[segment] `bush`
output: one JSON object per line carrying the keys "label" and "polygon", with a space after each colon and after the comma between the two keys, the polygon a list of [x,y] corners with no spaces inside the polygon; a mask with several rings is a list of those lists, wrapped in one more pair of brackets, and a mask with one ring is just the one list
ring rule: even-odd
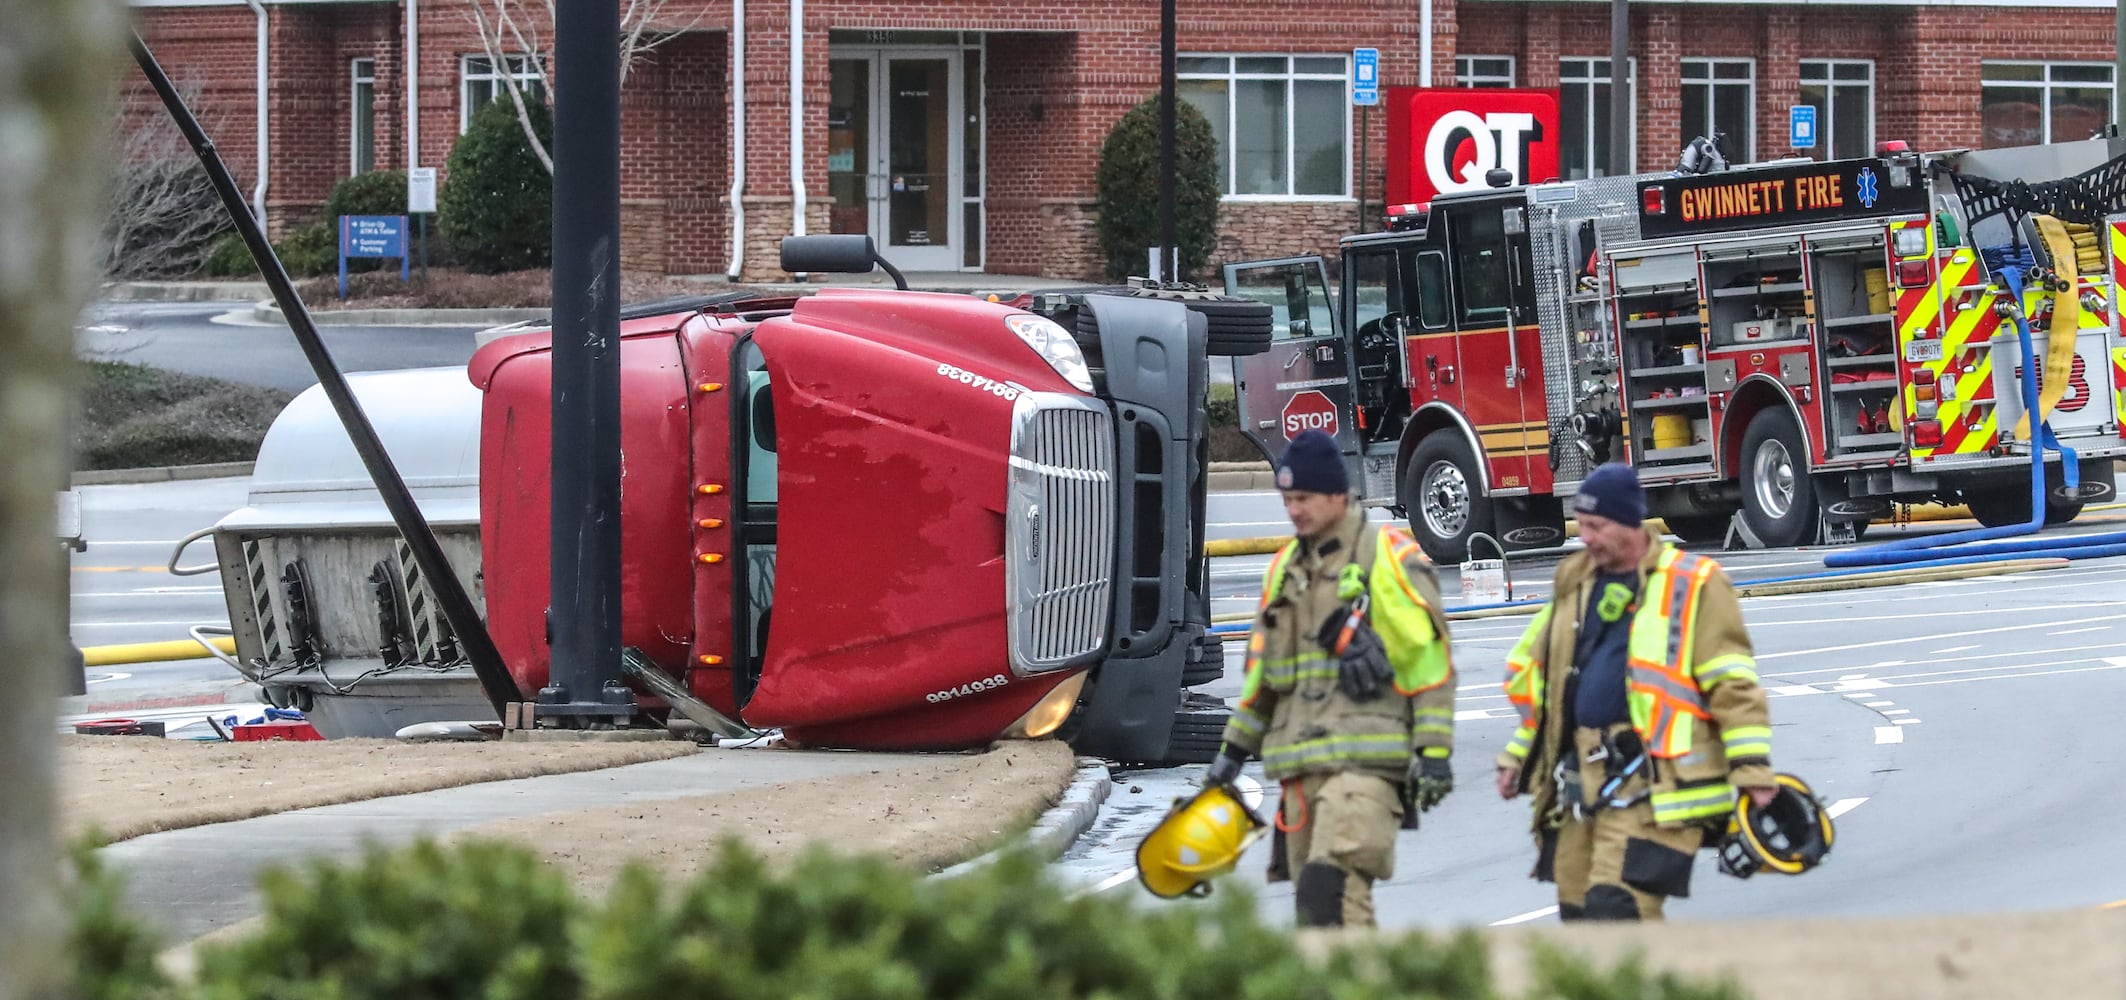
{"label": "bush", "polygon": [[[1304,955],[1289,932],[1261,924],[1248,892],[1223,891],[1208,905],[1142,905],[1118,895],[1064,894],[1038,862],[1020,855],[954,879],[927,879],[880,861],[813,853],[782,873],[733,844],[693,883],[669,887],[643,867],[627,870],[603,904],[579,901],[560,876],[517,847],[469,843],[372,852],[352,866],[323,863],[267,875],[264,925],[245,940],[201,947],[197,982],[173,986],[142,958],[154,948],[111,907],[78,905],[72,947],[81,995],[236,1000],[324,997],[340,1000],[597,1000],[657,996],[731,998],[796,996],[817,1000],[1037,1000],[1089,997],[1129,1000],[1175,997],[1304,1000],[1352,997],[1490,998],[1484,947],[1473,931],[1442,940],[1420,936],[1360,939],[1321,958]],[[1592,1000],[1733,998],[1731,988],[1704,989],[1628,965],[1612,974],[1555,954],[1538,962],[1532,996]]]}
{"label": "bush", "polygon": [[290,231],[274,247],[285,271],[292,277],[311,277],[337,273],[338,236],[335,223],[320,221]]}
{"label": "bush", "polygon": [[[438,229],[455,260],[474,273],[489,273],[548,266],[551,259],[552,179],[527,144],[512,101],[498,98],[481,107],[449,155],[447,179],[438,195]],[[551,121],[545,105],[527,103],[536,134],[550,147]]]}
{"label": "bush", "polygon": [[241,235],[234,232],[227,232],[217,236],[211,243],[201,272],[210,277],[236,278],[257,276],[260,272]]}
{"label": "bush", "polygon": [[81,413],[76,429],[76,468],[85,470],[246,461],[254,459],[265,432],[291,396],[283,391],[166,371],[134,364],[89,360],[81,373]]}
{"label": "bush", "polygon": [[[1102,147],[1097,176],[1097,234],[1110,278],[1119,279],[1148,270],[1147,249],[1159,243],[1159,98],[1154,95],[1124,114]],[[1206,264],[1215,242],[1220,192],[1217,146],[1207,118],[1185,100],[1176,107],[1176,239],[1179,244],[1180,274],[1185,278]]]}
{"label": "bush", "polygon": [[1263,452],[1242,434],[1239,424],[1237,400],[1234,386],[1228,383],[1213,383],[1208,387],[1206,410],[1209,433],[1209,460],[1219,462],[1260,462],[1266,460]]}
{"label": "bush", "polygon": [[404,170],[376,170],[343,179],[336,184],[329,195],[325,207],[325,219],[336,223],[338,218],[348,215],[367,216],[405,215],[407,203],[407,178]]}

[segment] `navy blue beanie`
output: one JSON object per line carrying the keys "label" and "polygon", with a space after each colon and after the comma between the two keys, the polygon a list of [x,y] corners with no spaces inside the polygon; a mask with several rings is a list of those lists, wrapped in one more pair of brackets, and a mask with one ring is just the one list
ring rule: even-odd
{"label": "navy blue beanie", "polygon": [[1581,483],[1574,504],[1574,512],[1593,514],[1629,527],[1637,527],[1643,522],[1645,513],[1645,496],[1637,475],[1630,466],[1616,461],[1599,466]]}
{"label": "navy blue beanie", "polygon": [[1349,476],[1339,447],[1334,438],[1321,430],[1307,430],[1293,439],[1276,467],[1277,489],[1328,494],[1344,494],[1350,491]]}

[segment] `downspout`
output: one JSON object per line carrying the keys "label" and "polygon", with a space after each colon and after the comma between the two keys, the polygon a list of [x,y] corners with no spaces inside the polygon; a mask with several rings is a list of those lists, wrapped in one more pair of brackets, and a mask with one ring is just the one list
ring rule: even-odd
{"label": "downspout", "polygon": [[790,87],[789,104],[792,187],[794,217],[792,235],[803,236],[807,233],[806,218],[807,193],[805,185],[803,103],[804,67],[804,0],[790,0]]}
{"label": "downspout", "polygon": [[406,152],[408,170],[420,166],[419,145],[418,65],[419,45],[417,0],[406,0],[406,36],[403,72],[406,82]]}
{"label": "downspout", "polygon": [[1429,88],[1433,86],[1433,47],[1434,43],[1433,6],[1432,0],[1420,0],[1420,73],[1419,86]]}
{"label": "downspout", "polygon": [[268,42],[269,32],[268,15],[260,0],[245,0],[256,16],[256,59],[255,104],[256,160],[257,178],[252,194],[252,204],[255,216],[262,228],[266,225],[266,194],[268,186],[269,154],[268,121]]}
{"label": "downspout", "polygon": [[732,179],[729,192],[731,249],[727,278],[735,283],[741,274],[744,256],[745,224],[743,197],[746,158],[745,103],[745,63],[746,49],[745,26],[746,13],[745,0],[733,0],[732,37],[732,112],[731,127]]}

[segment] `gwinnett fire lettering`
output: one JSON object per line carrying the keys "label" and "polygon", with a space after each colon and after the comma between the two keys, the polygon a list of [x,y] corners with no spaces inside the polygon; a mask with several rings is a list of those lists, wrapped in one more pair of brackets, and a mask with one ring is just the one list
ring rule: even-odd
{"label": "gwinnett fire lettering", "polygon": [[1845,206],[1839,174],[1819,174],[1792,178],[1753,181],[1682,190],[1679,200],[1682,219],[1687,222],[1737,218],[1788,212],[1837,209]]}

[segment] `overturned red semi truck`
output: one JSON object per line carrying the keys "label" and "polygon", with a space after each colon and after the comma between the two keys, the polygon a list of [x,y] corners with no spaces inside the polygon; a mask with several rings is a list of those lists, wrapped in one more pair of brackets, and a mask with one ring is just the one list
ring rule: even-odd
{"label": "overturned red semi truck", "polygon": [[[1269,315],[1255,304],[1138,292],[1064,297],[1039,314],[959,294],[826,288],[803,299],[740,293],[626,309],[621,328],[622,644],[663,677],[637,691],[647,726],[690,702],[810,746],[932,750],[1059,733],[1083,752],[1132,761],[1206,760],[1225,721],[1222,703],[1187,690],[1221,676],[1224,658],[1209,625],[1202,546],[1207,355],[1265,347]],[[301,708],[327,736],[387,736],[410,724],[491,718],[494,713],[330,409],[315,388],[290,404],[262,444],[247,505],[211,528],[238,652],[228,660],[273,703]],[[356,374],[349,381],[470,592],[518,689],[528,698],[548,680],[551,332],[539,327],[491,330],[465,370]]]}

